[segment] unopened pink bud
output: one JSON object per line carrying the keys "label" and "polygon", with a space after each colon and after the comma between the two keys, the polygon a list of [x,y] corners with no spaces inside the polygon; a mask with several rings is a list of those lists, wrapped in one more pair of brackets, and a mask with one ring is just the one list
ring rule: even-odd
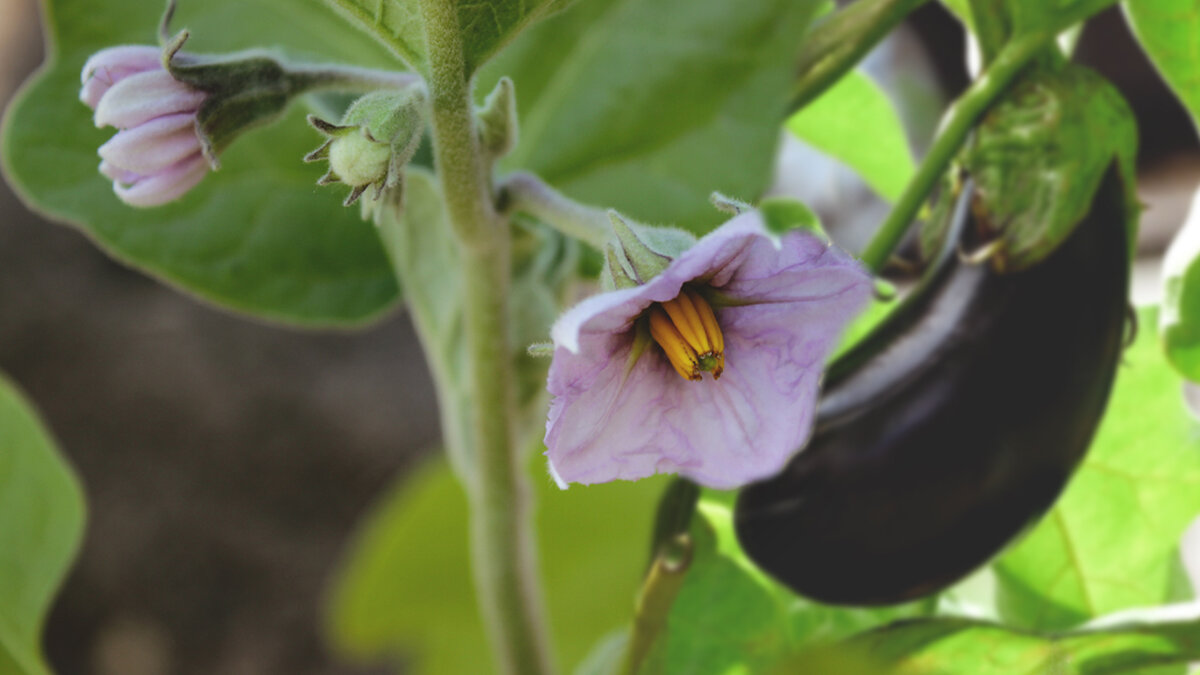
{"label": "unopened pink bud", "polygon": [[96,108],[95,123],[97,127],[109,125],[122,129],[128,129],[160,116],[186,112],[194,114],[205,98],[206,94],[177,81],[165,70],[160,69],[131,75],[114,84],[101,98]]}
{"label": "unopened pink bud", "polygon": [[120,131],[98,149],[101,158],[114,165],[139,174],[146,175],[168,168],[183,159],[201,152],[201,145],[195,131],[195,116],[190,113],[180,113],[156,118],[132,128]]}
{"label": "unopened pink bud", "polygon": [[92,56],[82,70],[81,101],[95,109],[94,121],[97,127],[112,125],[119,131],[98,150],[101,158],[100,172],[111,179],[117,196],[130,205],[144,207],[155,206],[177,199],[201,180],[211,166],[203,154],[201,139],[196,128],[196,114],[208,94],[177,80],[164,66],[161,49],[145,46],[124,46],[107,49]]}
{"label": "unopened pink bud", "polygon": [[114,191],[121,200],[133,206],[144,207],[158,206],[174,200],[180,197],[202,180],[209,170],[209,164],[202,154],[198,153],[165,169],[147,176],[139,176],[128,172],[112,173],[132,180],[114,180]]}
{"label": "unopened pink bud", "polygon": [[89,107],[94,109],[103,95],[112,85],[130,75],[157,69],[162,67],[162,55],[160,49],[150,46],[119,46],[101,50],[88,59],[81,73],[81,87],[80,100]]}

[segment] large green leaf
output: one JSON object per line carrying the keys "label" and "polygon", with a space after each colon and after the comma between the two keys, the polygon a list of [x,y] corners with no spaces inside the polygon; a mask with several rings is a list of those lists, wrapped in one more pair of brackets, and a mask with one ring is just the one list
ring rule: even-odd
{"label": "large green leaf", "polygon": [[718,675],[733,672],[763,672],[796,652],[813,646],[827,644],[898,619],[921,615],[929,605],[915,603],[875,609],[842,608],[819,604],[798,597],[763,574],[742,552],[734,532],[730,503],[735,493],[706,492],[698,507],[699,515],[692,529],[695,544],[691,566],[669,614],[664,634],[659,637],[642,671],[644,675],[660,674]]}
{"label": "large green leaf", "polygon": [[[1200,125],[1200,39],[1200,5],[1192,0],[1125,0],[1124,5],[1126,16],[1142,47],[1165,80],[1191,114],[1194,124]],[[1188,221],[1172,245],[1164,264],[1164,295],[1160,332],[1168,356],[1175,367],[1186,377],[1200,382],[1200,209],[1193,205]]]}
{"label": "large green leaf", "polygon": [[706,199],[713,190],[747,200],[757,199],[768,184],[786,104],[794,54],[818,0],[586,0],[534,27],[481,72],[479,92],[487,92],[500,75],[510,75],[516,85],[522,136],[516,149],[504,166],[532,170],[576,199],[622,210],[641,221],[674,223],[702,233],[725,217],[710,207]]}
{"label": "large green leaf", "polygon": [[[469,565],[466,497],[445,464],[437,460],[383,498],[358,535],[334,584],[329,628],[335,645],[347,654],[365,660],[410,656],[416,658],[414,673],[458,674],[491,672],[490,653],[478,616]],[[645,563],[654,506],[665,482],[657,479],[557,490],[537,460],[536,494],[541,560],[552,632],[559,661],[568,665],[581,661],[593,642],[628,620]]]}
{"label": "large green leaf", "polygon": [[37,675],[49,672],[41,655],[41,630],[52,599],[78,549],[83,529],[85,508],[82,493],[75,475],[61,458],[52,440],[33,411],[8,380],[0,376],[0,673],[7,675]]}
{"label": "large green leaf", "polygon": [[[272,127],[247,133],[223,155],[223,167],[181,200],[165,207],[137,210],[122,204],[113,194],[108,181],[98,174],[96,150],[113,131],[94,129],[88,109],[77,101],[80,71],[89,54],[112,44],[153,42],[161,4],[139,0],[45,0],[48,47],[47,63],[14,101],[5,118],[1,148],[7,177],[28,205],[51,218],[76,225],[113,256],[213,302],[250,313],[303,324],[356,324],[379,314],[395,302],[398,288],[372,227],[362,222],[355,209],[342,209],[339,196],[313,187],[323,168],[300,163],[301,156],[321,143],[319,136],[305,125],[299,108]],[[339,59],[373,66],[390,60],[386,52],[318,4],[279,1],[183,0],[175,25],[190,27],[193,37],[188,48],[207,51],[227,51],[258,45],[283,47],[305,58]]]}
{"label": "large green leaf", "polygon": [[1139,42],[1164,79],[1187,108],[1196,123],[1200,125],[1200,48],[1200,5],[1194,0],[1125,0],[1123,4],[1128,21]]}
{"label": "large green leaf", "polygon": [[1142,311],[1139,322],[1143,326],[1135,344],[1124,353],[1109,407],[1089,454],[1060,499],[1038,526],[996,562],[998,603],[1003,617],[1017,627],[1036,629],[1061,629],[1112,611],[1135,606],[1152,606],[1174,598],[1179,566],[1177,549],[1182,531],[1200,511],[1200,426],[1187,412],[1181,397],[1181,381],[1161,358],[1153,332],[1154,312]]}
{"label": "large green leaf", "polygon": [[[485,3],[474,0],[457,0],[456,4],[467,71],[471,73],[505,45],[530,23],[566,4],[566,0],[491,0]],[[351,21],[380,41],[414,70],[429,72],[429,60],[418,0],[325,0],[326,4],[335,8]]]}
{"label": "large green leaf", "polygon": [[795,136],[851,167],[883,198],[893,202],[899,197],[915,169],[904,130],[893,106],[884,92],[865,75],[859,72],[851,72],[836,83],[816,100],[787,120],[787,127]]}
{"label": "large green leaf", "polygon": [[1039,635],[985,622],[962,619],[939,618],[902,622],[858,636],[847,645],[852,650],[862,650],[886,666],[886,672],[896,675],[945,675],[969,672],[973,675],[1101,675],[1120,673],[1143,673],[1172,664],[1183,664],[1200,658],[1200,623],[1194,619],[1152,623],[1135,623],[1062,634]]}

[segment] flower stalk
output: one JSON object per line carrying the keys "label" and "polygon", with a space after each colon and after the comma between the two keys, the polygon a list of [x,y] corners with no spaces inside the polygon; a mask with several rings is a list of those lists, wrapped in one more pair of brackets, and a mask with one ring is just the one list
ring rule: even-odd
{"label": "flower stalk", "polygon": [[575,202],[553,188],[531,173],[515,172],[507,177],[500,188],[501,202],[505,211],[510,213],[523,212],[530,214],[566,235],[583,241],[601,251],[613,235],[610,217],[607,211]]}
{"label": "flower stalk", "polygon": [[794,84],[788,110],[794,113],[816,98],[852,68],[881,40],[910,13],[928,0],[859,0],[846,8],[837,12],[809,32],[797,63],[798,78]]}
{"label": "flower stalk", "polygon": [[431,65],[428,83],[435,163],[442,186],[448,217],[460,247],[466,304],[463,309],[468,357],[468,385],[474,396],[468,440],[476,471],[466,488],[470,499],[473,568],[483,617],[501,673],[536,675],[553,672],[538,582],[529,485],[517,452],[514,433],[515,381],[509,341],[510,235],[506,222],[494,207],[489,170],[476,130],[457,8],[452,0],[423,0],[419,3]]}

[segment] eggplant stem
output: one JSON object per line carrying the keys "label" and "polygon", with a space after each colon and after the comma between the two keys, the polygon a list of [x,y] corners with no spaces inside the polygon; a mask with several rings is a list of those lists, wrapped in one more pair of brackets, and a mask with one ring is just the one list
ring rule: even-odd
{"label": "eggplant stem", "polygon": [[1010,84],[1054,37],[1053,33],[1035,32],[1009,43],[1002,49],[985,73],[975,81],[951,107],[942,121],[942,129],[914,176],[891,212],[862,253],[862,261],[874,272],[878,273],[907,231],[922,204],[961,147],[977,121],[983,114],[1008,88]]}

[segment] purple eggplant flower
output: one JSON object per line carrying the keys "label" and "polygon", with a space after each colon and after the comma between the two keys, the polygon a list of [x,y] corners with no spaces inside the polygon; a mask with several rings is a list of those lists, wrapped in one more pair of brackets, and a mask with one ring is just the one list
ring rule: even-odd
{"label": "purple eggplant flower", "polygon": [[96,127],[113,126],[119,131],[99,149],[101,173],[113,180],[114,191],[121,200],[133,206],[146,207],[160,205],[178,198],[197,184],[209,170],[196,129],[196,114],[207,94],[177,80],[164,68],[162,50],[149,46],[121,46],[102,50],[89,59],[82,72],[81,101],[95,110]]}
{"label": "purple eggplant flower", "polygon": [[555,350],[547,384],[552,397],[545,438],[551,474],[559,486],[639,479],[658,473],[678,473],[711,488],[730,489],[777,473],[810,436],[823,365],[847,323],[863,309],[873,290],[872,278],[858,262],[809,231],[794,229],[778,237],[768,232],[758,211],[745,211],[695,243],[644,284],[591,296],[561,316],[550,331]]}

